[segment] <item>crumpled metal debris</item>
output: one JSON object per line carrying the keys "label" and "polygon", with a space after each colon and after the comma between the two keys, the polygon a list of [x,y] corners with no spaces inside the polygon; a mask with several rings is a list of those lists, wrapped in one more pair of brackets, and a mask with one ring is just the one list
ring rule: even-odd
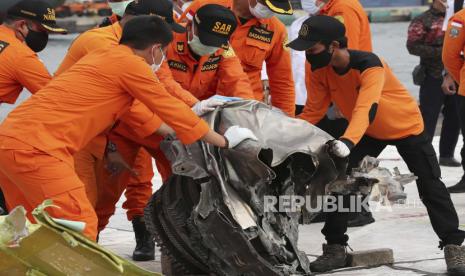
{"label": "crumpled metal debris", "polygon": [[392,173],[389,169],[383,167],[379,167],[379,160],[373,157],[367,156],[361,161],[359,167],[353,169],[350,176],[342,176],[342,179],[338,179],[327,186],[327,193],[352,194],[357,194],[370,195],[372,201],[379,201],[382,205],[399,204],[403,204],[408,195],[404,191],[404,186],[414,181],[418,178],[412,173],[401,174],[397,167],[394,168]]}
{"label": "crumpled metal debris", "polygon": [[267,212],[264,208],[264,196],[305,195],[310,191],[311,195],[324,194],[326,185],[345,173],[345,160],[332,160],[326,149],[326,142],[334,138],[316,127],[302,120],[290,118],[281,112],[256,101],[241,101],[232,103],[207,115],[205,120],[221,134],[233,124],[251,129],[258,138],[258,142],[249,140],[230,150],[219,149],[201,142],[185,146],[175,139],[168,139],[162,143],[162,149],[172,164],[174,175],[154,196],[146,210],[146,222],[154,234],[165,255],[169,255],[173,263],[172,275],[213,273],[217,275],[285,275],[310,273],[308,257],[297,248],[300,211],[292,212]]}
{"label": "crumpled metal debris", "polygon": [[[347,160],[332,156],[328,153],[326,142],[335,138],[305,121],[288,117],[280,111],[256,101],[231,102],[204,117],[211,127],[223,134],[232,124],[251,129],[260,141],[246,140],[233,149],[227,150],[217,148],[202,142],[185,146],[173,137],[166,139],[160,146],[171,163],[174,174],[154,195],[146,208],[145,221],[161,248],[166,261],[162,265],[166,275],[288,275],[306,275],[310,273],[307,255],[297,248],[299,219],[302,210],[282,210],[274,212],[265,209],[265,196],[309,196],[311,205],[317,204],[317,197],[329,193],[328,187],[332,187],[341,193],[359,193],[362,186],[370,188],[377,180],[371,178],[370,171],[356,178],[346,177]],[[306,212],[304,220],[310,221],[317,213]]]}
{"label": "crumpled metal debris", "polygon": [[0,245],[11,247],[19,246],[19,241],[23,238],[29,235],[29,231],[27,223],[26,215],[26,211],[23,206],[18,206],[10,212],[11,213],[7,216],[0,217]]}
{"label": "crumpled metal debris", "polygon": [[[94,242],[89,240],[80,234],[58,223],[48,215],[45,209],[51,207],[51,201],[47,201],[32,212],[37,224],[32,224],[27,221],[24,208],[20,206],[11,211],[9,215],[0,218],[0,275],[31,275],[35,276],[50,275],[93,275],[97,276],[104,275],[162,275],[147,271],[141,268],[101,247]],[[76,225],[75,223],[68,221],[65,225]],[[65,223],[61,219],[59,223]]]}

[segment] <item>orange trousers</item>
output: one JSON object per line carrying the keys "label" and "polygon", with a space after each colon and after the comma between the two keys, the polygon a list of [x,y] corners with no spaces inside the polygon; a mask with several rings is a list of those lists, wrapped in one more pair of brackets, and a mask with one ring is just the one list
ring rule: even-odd
{"label": "orange trousers", "polygon": [[123,208],[128,209],[127,214],[128,220],[132,220],[136,216],[143,216],[143,212],[146,205],[152,194],[152,180],[154,173],[152,163],[152,157],[155,158],[158,170],[164,182],[171,174],[171,169],[170,164],[159,148],[159,143],[163,138],[150,136],[144,139],[140,138],[131,129],[128,125],[121,123],[110,133],[109,139],[117,145],[118,150],[128,164],[138,172],[138,176],[134,176],[127,172],[125,172],[116,177],[110,177],[107,173],[99,174],[104,176],[99,186],[99,195],[102,191],[102,194],[97,202],[96,211],[99,219],[99,223],[98,227],[99,231],[103,230],[108,223],[110,218],[114,213],[116,204],[125,190],[126,201],[123,204]]}
{"label": "orange trousers", "polygon": [[127,163],[131,166],[138,172],[138,176],[132,176],[127,170],[116,176],[111,176],[104,168],[100,168],[100,171],[96,173],[102,177],[99,181],[98,198],[95,210],[98,217],[98,230],[100,231],[104,229],[108,223],[110,218],[114,214],[117,203],[125,191],[126,200],[123,204],[123,208],[127,210],[127,217],[129,221],[138,216],[143,216],[145,207],[152,194],[152,179],[154,175],[151,156],[142,148],[138,145],[125,138],[118,135],[112,135],[109,139],[116,144],[119,152]]}
{"label": "orange trousers", "polygon": [[99,185],[101,176],[97,173],[103,171],[99,169],[104,167],[104,163],[102,159],[95,157],[88,149],[84,149],[76,153],[73,157],[74,159],[75,172],[84,184],[85,186],[87,196],[93,207],[95,208],[97,202],[98,192]]}
{"label": "orange trousers", "polygon": [[34,222],[30,212],[46,199],[53,199],[53,204],[61,208],[48,208],[47,211],[52,217],[85,222],[86,226],[84,230],[84,235],[95,241],[97,234],[97,216],[90,202],[87,197],[84,185],[75,172],[73,166],[33,147],[13,138],[0,136],[0,186],[4,193],[9,211],[19,205],[24,206],[28,213],[28,218]]}

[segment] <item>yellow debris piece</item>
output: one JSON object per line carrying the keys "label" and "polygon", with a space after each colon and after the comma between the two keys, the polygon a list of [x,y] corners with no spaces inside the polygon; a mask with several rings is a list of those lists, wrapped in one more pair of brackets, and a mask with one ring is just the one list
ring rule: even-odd
{"label": "yellow debris piece", "polygon": [[32,224],[27,221],[24,208],[20,206],[16,208],[7,216],[0,217],[0,275],[26,275],[31,276],[54,275],[81,275],[85,276],[118,275],[161,275],[142,269],[129,261],[114,254],[77,232],[59,224],[49,216],[45,209],[53,206],[51,201],[46,201],[32,212],[37,224]]}

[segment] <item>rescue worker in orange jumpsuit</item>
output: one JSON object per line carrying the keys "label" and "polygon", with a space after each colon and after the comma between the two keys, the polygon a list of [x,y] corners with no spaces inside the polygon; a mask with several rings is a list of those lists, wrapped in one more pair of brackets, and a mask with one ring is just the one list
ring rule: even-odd
{"label": "rescue worker in orange jumpsuit", "polygon": [[[335,103],[349,122],[349,126],[341,137],[328,143],[329,151],[335,158],[348,158],[348,171],[357,166],[366,155],[377,157],[387,145],[394,145],[412,173],[418,177],[417,186],[423,202],[427,209],[434,230],[440,239],[440,246],[445,248],[446,261],[450,272],[465,271],[465,247],[460,247],[465,237],[465,232],[460,230],[457,213],[445,186],[440,179],[440,169],[434,149],[425,131],[420,111],[415,100],[394,75],[386,63],[373,53],[347,49],[347,40],[344,25],[334,17],[319,15],[307,19],[302,25],[298,38],[288,45],[293,49],[306,52],[307,61],[311,64],[312,73],[311,78],[312,96],[308,97],[305,109],[300,118],[314,124],[323,117],[331,102]],[[311,264],[311,271],[320,272],[341,268],[346,265],[347,228],[348,212],[329,212],[322,232],[328,243],[323,245],[323,255]],[[342,200],[342,206],[349,207],[351,195],[337,197],[337,201]]]}
{"label": "rescue worker in orange jumpsuit", "polygon": [[[465,121],[464,117],[465,111],[465,66],[463,56],[463,52],[465,48],[465,33],[464,29],[465,19],[465,9],[462,9],[453,16],[449,22],[445,36],[442,55],[442,59],[445,67],[445,69],[455,82],[459,84],[457,95],[459,110],[459,115],[461,119],[461,128],[463,137],[465,142]],[[449,187],[449,192],[456,193],[465,192],[465,173],[464,174],[460,181],[452,187]],[[462,164],[463,170],[465,171],[465,146],[461,149]]]}
{"label": "rescue worker in orange jumpsuit", "polygon": [[[22,1],[8,11],[3,23],[0,27],[0,103],[14,104],[18,98],[24,87],[34,94],[51,80],[51,76],[42,62],[38,57],[36,53],[42,51],[46,46],[48,42],[48,33],[55,33],[66,34],[66,30],[57,26],[55,20],[55,10],[48,3],[40,1],[33,2],[29,1]],[[0,213],[6,213],[7,211],[2,192],[0,190]]]}
{"label": "rescue worker in orange jumpsuit", "polygon": [[[372,52],[372,45],[371,32],[368,17],[364,9],[358,0],[309,0],[309,6],[319,14],[326,15],[334,17],[344,24],[347,31],[346,36],[348,39],[348,49]],[[333,104],[328,112],[328,116],[324,116],[316,125],[330,134],[334,137],[338,137],[342,135],[348,126],[347,120],[341,116],[337,106]],[[355,212],[350,215],[348,226],[353,227],[363,226],[374,222],[373,214],[365,209],[360,212]],[[311,74],[310,65],[306,62],[306,83],[307,89],[311,94],[312,88],[309,83]]]}
{"label": "rescue worker in orange jumpsuit", "polygon": [[125,25],[119,46],[109,49],[96,50],[87,55],[64,73],[52,80],[48,85],[22,104],[9,115],[0,127],[0,163],[1,179],[0,184],[5,193],[9,207],[23,205],[29,212],[45,199],[51,199],[59,208],[48,209],[51,215],[60,218],[86,222],[84,233],[88,238],[95,240],[97,235],[97,217],[86,195],[84,185],[74,171],[73,155],[84,147],[93,138],[110,126],[129,108],[134,99],[141,101],[176,131],[177,137],[185,144],[192,143],[200,139],[219,147],[232,148],[246,139],[257,139],[250,130],[238,127],[229,128],[223,136],[211,130],[205,122],[195,115],[189,107],[168,93],[152,72],[164,61],[164,48],[172,41],[172,31],[168,24],[156,16],[138,16]]}
{"label": "rescue worker in orange jumpsuit", "polygon": [[[239,60],[231,47],[226,50],[221,47],[227,45],[230,37],[237,25],[234,15],[229,9],[219,5],[211,4],[204,6],[197,11],[194,21],[187,25],[188,33],[175,33],[173,42],[168,46],[166,54],[168,62],[163,64],[157,74],[168,91],[185,90],[190,92],[201,101],[193,106],[195,113],[200,115],[212,110],[208,103],[216,99],[207,100],[216,94],[253,100],[254,96],[247,76],[243,71]],[[145,136],[136,134],[128,124],[122,122],[110,133],[110,140],[115,143],[127,162],[135,167],[145,165],[137,160],[141,147],[145,148],[155,159],[160,172],[164,181],[171,174],[170,165],[159,148],[160,139],[152,135],[153,129],[141,128],[139,133],[146,132]],[[112,178],[106,174],[101,186],[102,193],[105,197],[97,203],[96,211],[99,217],[99,231],[104,228],[115,211],[115,206],[125,188],[127,198],[136,193],[139,200],[146,199],[142,202],[144,207],[151,194],[143,195],[139,188],[144,182],[151,183],[152,169],[150,165],[150,171],[142,170],[142,174],[147,177],[132,176],[127,172],[122,173],[118,178]],[[126,200],[125,204],[132,204]],[[138,181],[143,180],[142,184]]]}
{"label": "rescue worker in orange jumpsuit", "polygon": [[[360,50],[371,52],[372,50],[371,32],[367,14],[358,0],[309,0],[306,4],[307,8],[311,10],[316,14],[321,14],[335,17],[338,20],[345,25],[347,31],[348,45],[349,49]],[[347,120],[339,116],[341,115],[336,106],[332,106],[328,114],[316,125],[335,137],[342,135],[347,126]],[[370,213],[363,214],[365,215],[349,221],[349,225],[358,226],[373,222],[374,220]],[[310,65],[306,62],[306,83],[307,89],[312,89],[309,85],[310,76],[311,74]]]}
{"label": "rescue worker in orange jumpsuit", "polygon": [[196,0],[189,7],[180,18],[180,20],[191,20],[197,9],[206,4],[211,3],[220,4],[233,10],[238,22],[238,26],[231,38],[230,43],[236,54],[241,61],[242,67],[248,76],[254,92],[256,100],[264,101],[264,88],[261,79],[261,71],[265,61],[267,74],[269,78],[269,86],[272,106],[279,108],[290,116],[294,117],[295,113],[295,92],[290,55],[289,51],[286,45],[288,42],[287,31],[285,25],[273,14],[293,14],[293,10],[290,4],[289,0]]}
{"label": "rescue worker in orange jumpsuit", "polygon": [[[72,44],[66,56],[56,72],[56,76],[62,74],[83,57],[94,50],[118,45],[122,33],[122,29],[128,20],[136,16],[146,14],[155,14],[163,17],[170,25],[175,32],[185,32],[185,28],[175,23],[172,17],[172,4],[167,0],[156,1],[148,0],[142,0],[135,3],[128,3],[120,2],[126,8],[122,17],[112,25],[88,31],[80,35]],[[107,174],[104,162],[111,163],[113,159],[118,158],[122,160],[123,166],[129,168],[125,161],[126,157],[122,158],[118,153],[126,151],[118,148],[118,152],[110,151],[104,156],[105,145],[115,145],[107,140],[107,134],[103,133],[97,137],[83,150],[74,155],[75,168],[78,175],[85,185],[88,197],[93,206],[101,205],[97,201],[106,202],[108,195],[120,191],[115,187],[111,187],[111,191],[101,187],[102,180]],[[143,209],[152,192],[152,186],[151,179],[153,175],[151,156],[143,150],[139,152],[139,161],[131,172],[137,171],[137,179],[145,178],[149,181],[141,181],[135,193],[127,194],[127,200],[123,205],[128,211],[128,219],[132,222],[136,239],[136,247],[133,253],[133,259],[137,261],[154,260],[154,243],[145,227],[143,219]],[[147,128],[151,130],[150,134],[158,130],[161,120],[142,104],[136,102],[130,110],[127,115],[120,117],[136,132],[140,129]],[[181,91],[185,95],[177,94],[184,102],[193,98],[198,101],[186,91]],[[116,11],[120,14],[121,8],[117,7]],[[118,178],[115,174],[111,178]],[[142,136],[146,134],[137,133]]]}

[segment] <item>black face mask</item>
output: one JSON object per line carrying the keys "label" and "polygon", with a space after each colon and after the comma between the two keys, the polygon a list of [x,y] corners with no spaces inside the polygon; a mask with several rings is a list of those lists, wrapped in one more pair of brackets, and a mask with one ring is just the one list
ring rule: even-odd
{"label": "black face mask", "polygon": [[306,53],[306,57],[307,61],[311,64],[311,70],[314,71],[324,67],[328,66],[330,62],[332,57],[332,53],[328,53],[330,52],[326,49],[320,53],[316,54],[310,54]]}
{"label": "black face mask", "polygon": [[28,26],[28,34],[29,35],[25,36],[20,32],[20,33],[23,37],[24,38],[27,45],[30,49],[37,53],[42,51],[46,46],[48,42],[49,37],[47,32],[39,32],[31,30]]}

